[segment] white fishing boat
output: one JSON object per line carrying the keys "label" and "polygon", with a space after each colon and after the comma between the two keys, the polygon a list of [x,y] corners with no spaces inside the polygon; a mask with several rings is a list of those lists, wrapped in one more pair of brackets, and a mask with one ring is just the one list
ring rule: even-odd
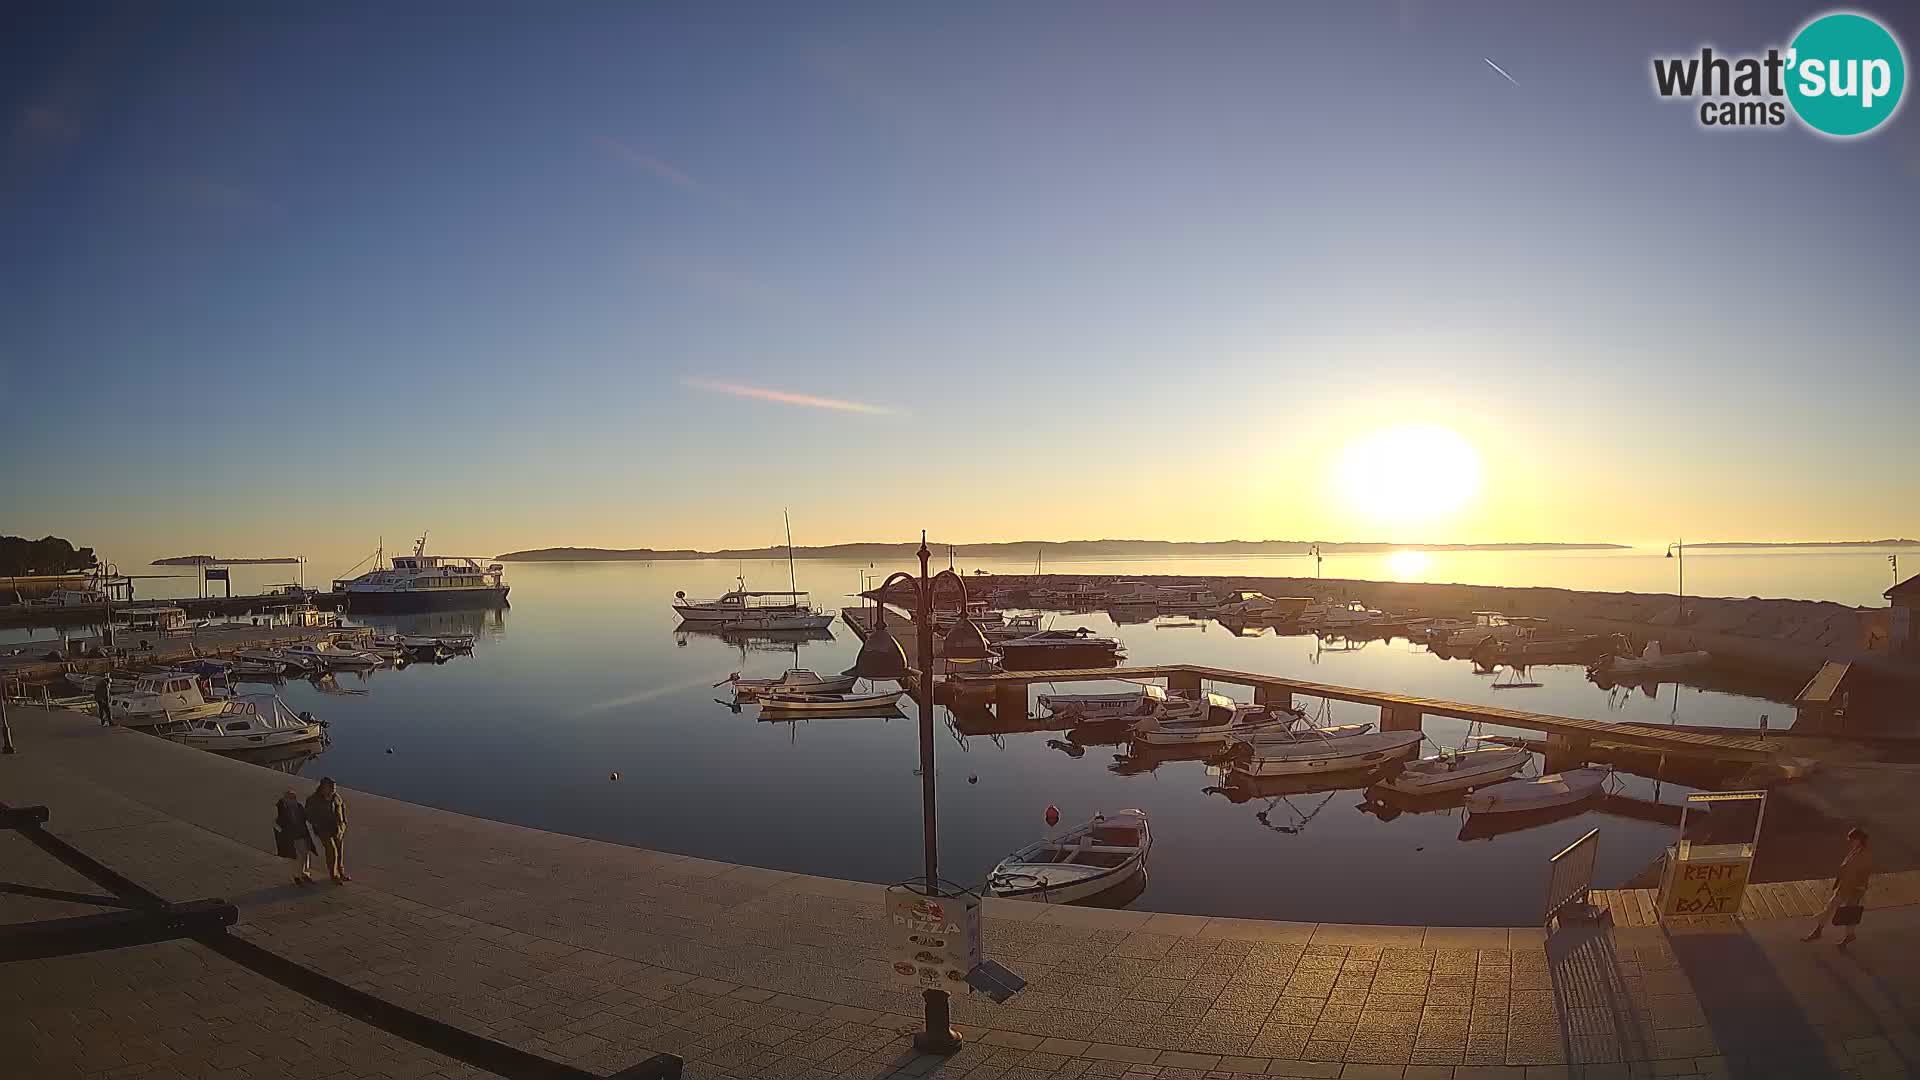
{"label": "white fishing boat", "polygon": [[1241,704],[1217,694],[1207,693],[1196,701],[1174,698],[1162,703],[1153,713],[1134,722],[1130,728],[1134,741],[1152,746],[1185,746],[1228,743],[1235,739],[1284,729],[1296,722],[1298,716],[1289,712],[1275,712],[1266,706]]}
{"label": "white fishing boat", "polygon": [[1496,643],[1518,638],[1528,631],[1546,623],[1545,619],[1523,616],[1509,616],[1496,611],[1477,611],[1472,613],[1474,620],[1473,626],[1454,630],[1436,641],[1429,632],[1430,643],[1444,646],[1448,651],[1456,655],[1469,653],[1489,643]]}
{"label": "white fishing boat", "polygon": [[795,668],[786,670],[779,678],[744,679],[736,672],[720,685],[730,685],[739,699],[750,699],[765,694],[837,694],[851,691],[857,677],[850,675],[823,677],[811,669]]}
{"label": "white fishing boat", "polygon": [[836,617],[830,612],[805,612],[786,610],[749,610],[730,620],[720,624],[720,630],[734,632],[771,632],[814,631],[826,629]]}
{"label": "white fishing boat", "polygon": [[375,653],[341,647],[334,642],[324,640],[316,643],[304,643],[288,646],[283,652],[288,656],[306,660],[315,665],[316,669],[328,669],[340,667],[359,668],[383,666],[386,662],[385,658]]}
{"label": "white fishing boat", "polygon": [[1005,616],[1003,622],[997,625],[980,627],[989,641],[996,642],[1017,638],[1026,637],[1043,632],[1042,616],[1038,614]]}
{"label": "white fishing boat", "polygon": [[758,700],[762,708],[788,713],[830,713],[884,708],[895,704],[906,693],[905,689],[870,693],[809,693],[779,692],[758,694]]}
{"label": "white fishing boat", "polygon": [[1088,899],[1125,882],[1142,869],[1151,849],[1151,832],[1145,811],[1127,808],[1112,815],[1096,814],[1091,820],[1060,835],[1035,842],[1001,860],[987,876],[988,894],[1000,898],[1065,903]]}
{"label": "white fishing boat", "polygon": [[1313,738],[1261,745],[1257,750],[1252,746],[1234,747],[1230,770],[1256,777],[1339,772],[1374,768],[1413,755],[1424,736],[1418,731],[1367,733],[1343,738]]}
{"label": "white fishing boat", "polygon": [[162,733],[173,741],[211,751],[231,751],[288,745],[325,738],[326,725],[308,713],[296,714],[275,694],[247,695],[228,702],[219,714],[187,722]]}
{"label": "white fishing boat", "polygon": [[215,715],[224,711],[227,701],[210,695],[211,683],[186,672],[168,671],[141,675],[130,690],[114,690],[109,699],[113,722],[119,725],[141,727],[178,721],[195,720]]}
{"label": "white fishing boat", "polygon": [[238,659],[264,665],[272,665],[282,673],[291,670],[310,671],[315,669],[315,663],[303,657],[293,656],[278,648],[246,648],[235,651],[234,655]]}
{"label": "white fishing boat", "polygon": [[1534,778],[1508,780],[1480,788],[1466,798],[1465,807],[1472,815],[1547,809],[1577,803],[1593,796],[1601,791],[1609,774],[1608,770],[1593,768],[1581,768]]}
{"label": "white fishing boat", "polygon": [[1416,796],[1463,790],[1500,782],[1526,766],[1531,758],[1530,752],[1521,748],[1498,747],[1481,747],[1472,749],[1444,750],[1439,754],[1408,763],[1398,774],[1381,782],[1378,786],[1402,794]]}
{"label": "white fishing boat", "polygon": [[1098,636],[1085,627],[1072,630],[1048,630],[1026,636],[994,641],[1007,660],[1027,659],[1027,664],[1046,657],[1084,661],[1089,663],[1116,658],[1122,654],[1122,643],[1115,639]]}
{"label": "white fishing boat", "polygon": [[1367,626],[1381,621],[1384,616],[1379,610],[1369,608],[1359,600],[1341,601],[1329,601],[1309,605],[1300,611],[1297,621],[1303,627],[1325,630],[1350,630]]}
{"label": "white fishing boat", "polygon": [[1135,715],[1169,699],[1165,691],[1156,685],[1141,685],[1130,691],[1102,694],[1042,694],[1037,697],[1038,705],[1057,717],[1087,723],[1115,720]]}
{"label": "white fishing boat", "polygon": [[1237,746],[1244,745],[1252,748],[1254,756],[1259,756],[1265,747],[1299,743],[1311,740],[1321,741],[1356,737],[1369,733],[1375,726],[1370,723],[1318,726],[1307,725],[1296,716],[1294,723],[1280,729],[1236,737],[1233,742]]}
{"label": "white fishing boat", "polygon": [[[1004,612],[993,609],[987,600],[971,600],[966,603],[965,617],[982,630],[1003,624],[1005,620]],[[948,610],[934,612],[934,624],[937,630],[943,632],[950,630],[960,619],[960,613]]]}
{"label": "white fishing boat", "polygon": [[1711,662],[1712,654],[1704,650],[1696,650],[1673,653],[1663,652],[1659,641],[1650,641],[1639,657],[1609,656],[1597,662],[1592,670],[1614,677],[1629,676],[1689,669],[1704,666]]}

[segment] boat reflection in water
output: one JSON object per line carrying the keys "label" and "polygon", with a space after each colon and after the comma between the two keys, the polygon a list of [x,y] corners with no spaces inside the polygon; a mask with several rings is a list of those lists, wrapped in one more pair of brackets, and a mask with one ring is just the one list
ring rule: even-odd
{"label": "boat reflection in water", "polygon": [[325,752],[331,742],[330,737],[313,741],[279,746],[215,752],[222,756],[290,774],[300,774],[307,764]]}
{"label": "boat reflection in water", "polygon": [[783,709],[770,705],[761,705],[757,719],[761,722],[778,722],[791,724],[802,721],[881,720],[905,719],[905,715],[897,706],[889,705],[857,710],[831,711],[812,711]]}
{"label": "boat reflection in water", "polygon": [[1204,788],[1205,793],[1220,795],[1237,804],[1296,795],[1343,791],[1360,791],[1376,781],[1380,774],[1379,770],[1360,769],[1335,773],[1268,776],[1253,776],[1235,771],[1225,772],[1222,783]]}
{"label": "boat reflection in water", "polygon": [[1577,817],[1596,808],[1600,800],[1598,793],[1581,801],[1535,810],[1504,813],[1469,814],[1457,837],[1460,841],[1491,840],[1499,836],[1525,831]]}

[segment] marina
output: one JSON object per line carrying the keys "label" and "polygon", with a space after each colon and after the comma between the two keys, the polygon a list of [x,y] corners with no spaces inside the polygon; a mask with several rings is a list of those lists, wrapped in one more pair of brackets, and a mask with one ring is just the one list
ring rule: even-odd
{"label": "marina", "polygon": [[[1000,604],[981,608],[1038,629],[1086,629],[1124,644],[1114,667],[991,670],[937,658],[946,861],[976,882],[1028,839],[1048,801],[1076,819],[1129,806],[1150,813],[1162,844],[1132,906],[1239,917],[1494,920],[1519,912],[1531,861],[1596,824],[1609,839],[1596,876],[1601,887],[1624,886],[1648,869],[1673,825],[1666,808],[1698,783],[1737,784],[1759,769],[1772,775],[1833,751],[1811,731],[1789,735],[1797,677],[1770,698],[1670,683],[1607,690],[1578,663],[1530,668],[1537,689],[1494,692],[1493,678],[1399,636],[1356,641],[1348,652],[1327,650],[1335,635],[1290,631],[1238,636],[1212,617],[1184,635],[1090,611],[1062,612]],[[287,745],[275,765],[452,807],[626,842],[876,882],[904,873],[902,823],[881,808],[910,796],[913,699],[847,676],[873,606],[853,600],[829,627],[797,635],[686,627],[673,610],[675,593],[717,596],[741,584],[734,564],[517,566],[514,608],[345,617],[353,649],[402,647],[456,662],[292,672],[274,690],[291,710],[328,723],[317,757]],[[1238,733],[1268,747],[1291,732],[1326,740],[1420,730],[1402,761],[1416,777],[1420,759],[1512,740],[1530,777],[1589,754],[1617,765],[1602,799],[1541,814],[1469,815],[1458,791],[1422,796],[1394,790],[1384,760],[1325,774],[1235,771],[1224,741],[1183,747],[1134,738],[1139,711],[1199,692],[1248,717],[1289,708],[1305,719]],[[203,627],[153,640],[156,661],[255,656],[293,660],[339,631],[323,627]],[[1333,868],[1348,856],[1418,864],[1465,841],[1474,874],[1450,877],[1412,902],[1390,890],[1353,897]],[[742,810],[707,813],[690,831],[674,807],[716,776],[752,799],[797,807],[794,822],[839,843],[775,842]],[[911,656],[918,636],[905,611],[889,612],[889,630]],[[28,654],[3,662],[31,671],[65,668]],[[840,576],[829,564],[801,561],[807,580]],[[784,560],[745,575],[788,579]],[[1254,887],[1222,890],[1228,866]],[[777,682],[792,703],[756,700]],[[1764,711],[1777,719],[1763,738],[1754,725]],[[1258,817],[1296,824],[1278,836]]]}

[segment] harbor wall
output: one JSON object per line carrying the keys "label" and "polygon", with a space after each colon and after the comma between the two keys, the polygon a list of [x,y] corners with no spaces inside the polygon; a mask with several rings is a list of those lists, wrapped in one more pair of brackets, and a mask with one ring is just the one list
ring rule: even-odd
{"label": "harbor wall", "polygon": [[1681,601],[1677,595],[1582,591],[1569,589],[1294,577],[1126,575],[994,575],[970,579],[970,589],[989,585],[998,593],[1060,587],[1075,581],[1104,586],[1121,580],[1202,586],[1222,595],[1232,590],[1258,591],[1268,595],[1363,601],[1368,606],[1398,614],[1463,618],[1478,610],[1539,617],[1579,631],[1627,634],[1636,644],[1658,640],[1665,649],[1707,649],[1725,666],[1808,678],[1827,660],[1848,661],[1893,674],[1920,675],[1920,664],[1890,656],[1891,609],[1863,609],[1832,602],[1789,599],[1686,597],[1686,621],[1680,619]]}

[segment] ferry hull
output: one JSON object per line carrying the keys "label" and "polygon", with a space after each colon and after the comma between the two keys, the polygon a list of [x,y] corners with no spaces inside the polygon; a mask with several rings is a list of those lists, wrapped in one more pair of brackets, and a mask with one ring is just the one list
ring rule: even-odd
{"label": "ferry hull", "polygon": [[458,609],[494,608],[506,606],[509,586],[495,588],[418,590],[383,592],[365,592],[347,591],[334,595],[345,598],[347,611],[358,613],[402,613]]}

